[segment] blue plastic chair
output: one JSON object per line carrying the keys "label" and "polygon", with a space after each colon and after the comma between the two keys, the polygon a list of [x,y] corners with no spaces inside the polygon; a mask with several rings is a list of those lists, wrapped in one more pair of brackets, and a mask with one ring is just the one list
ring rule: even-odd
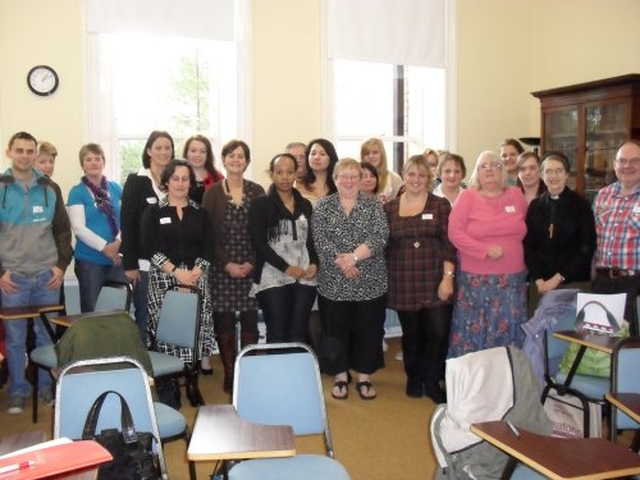
{"label": "blue plastic chair", "polygon": [[[56,406],[54,420],[54,438],[67,437],[73,440],[81,439],[87,415],[93,403],[103,392],[111,390],[118,392],[125,398],[132,414],[136,430],[142,432],[150,432],[157,441],[154,446],[159,458],[160,467],[163,479],[168,478],[162,446],[160,442],[161,437],[158,422],[161,412],[157,412],[152,398],[147,375],[140,363],[129,357],[112,357],[74,362],[62,369],[57,382],[56,393]],[[119,398],[112,395],[105,400],[96,429],[98,433],[103,429],[121,427],[120,408]],[[109,366],[110,370],[94,370]]]}
{"label": "blue plastic chair", "polygon": [[233,403],[240,417],[252,422],[275,425],[291,425],[296,435],[324,435],[324,455],[303,454],[286,458],[243,460],[230,469],[228,479],[233,480],[280,480],[304,478],[308,480],[325,479],[339,480],[351,478],[345,468],[335,460],[318,363],[314,354],[307,345],[299,343],[284,343],[280,344],[259,344],[247,346],[238,354],[235,365]]}
{"label": "blue plastic chair", "polygon": [[[95,312],[122,310],[129,311],[132,303],[132,288],[130,284],[126,282],[107,281],[101,288],[95,307]],[[38,347],[32,350],[29,356],[31,361],[34,365],[34,385],[38,384],[39,369],[51,370],[58,366],[58,360],[53,345],[50,346]],[[32,422],[37,424],[38,416],[38,403],[37,392],[34,391],[32,397],[33,408],[32,409]]]}
{"label": "blue plastic chair", "polygon": [[[613,379],[612,392],[621,393],[640,393],[640,379],[638,376],[638,367],[640,364],[640,338],[636,337],[624,339],[619,346],[617,355],[613,358],[612,367],[612,373]],[[635,430],[635,435],[630,448],[638,454],[640,447],[640,424],[613,406],[612,405],[610,419],[610,439],[615,443],[617,439],[618,430]]]}
{"label": "blue plastic chair", "polygon": [[[200,355],[198,343],[200,329],[201,305],[201,295],[197,288],[189,286],[178,285],[173,289],[168,290],[164,296],[155,337],[152,341],[152,349],[149,354],[153,368],[154,378],[165,377],[183,377],[187,395],[193,407],[205,404],[198,385],[198,375],[200,364]],[[179,357],[158,351],[159,343],[182,349],[190,349],[192,354],[192,359],[191,363],[186,363]]]}
{"label": "blue plastic chair", "polygon": [[132,289],[131,284],[127,282],[112,281],[108,281],[102,286],[93,311],[102,312],[117,310],[122,310],[129,311],[132,303]]}

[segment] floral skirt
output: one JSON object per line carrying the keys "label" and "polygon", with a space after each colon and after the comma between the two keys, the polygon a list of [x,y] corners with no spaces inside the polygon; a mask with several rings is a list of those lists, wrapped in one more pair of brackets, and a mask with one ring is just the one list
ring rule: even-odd
{"label": "floral skirt", "polygon": [[458,276],[458,287],[452,322],[448,354],[447,358],[454,358],[472,352],[494,347],[511,345],[521,348],[524,340],[524,333],[520,326],[527,321],[527,302],[526,271],[513,274],[487,275],[460,272]]}

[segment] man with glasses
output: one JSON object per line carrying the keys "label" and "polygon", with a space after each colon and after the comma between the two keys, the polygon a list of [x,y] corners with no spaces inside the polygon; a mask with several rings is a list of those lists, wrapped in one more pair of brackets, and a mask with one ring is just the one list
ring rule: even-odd
{"label": "man with glasses", "polygon": [[595,261],[596,269],[596,276],[593,282],[593,292],[598,293],[627,293],[625,312],[625,318],[631,323],[630,332],[637,336],[638,319],[634,306],[640,291],[640,140],[628,140],[621,145],[617,152],[614,164],[615,173],[618,181],[600,190],[594,200],[593,207],[596,222],[597,244]]}

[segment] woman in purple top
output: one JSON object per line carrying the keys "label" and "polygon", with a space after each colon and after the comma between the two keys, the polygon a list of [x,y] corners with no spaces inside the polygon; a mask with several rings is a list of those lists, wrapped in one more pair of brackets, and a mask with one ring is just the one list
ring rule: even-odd
{"label": "woman in purple top", "polygon": [[457,284],[458,288],[454,310],[448,357],[457,357],[467,353],[497,346],[510,345],[521,347],[523,339],[521,324],[527,320],[526,295],[526,269],[524,259],[523,242],[526,232],[525,218],[528,204],[519,188],[506,185],[508,174],[500,157],[492,151],[484,151],[478,158],[470,180],[470,188],[462,193],[453,207],[449,220],[449,238],[458,250],[460,265]]}

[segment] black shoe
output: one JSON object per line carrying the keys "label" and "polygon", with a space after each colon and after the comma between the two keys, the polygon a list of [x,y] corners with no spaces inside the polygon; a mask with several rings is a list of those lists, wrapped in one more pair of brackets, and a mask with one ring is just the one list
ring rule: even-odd
{"label": "black shoe", "polygon": [[425,394],[432,399],[434,403],[439,404],[446,403],[447,399],[446,398],[446,392],[442,389],[438,383],[426,383],[424,387]]}
{"label": "black shoe", "polygon": [[411,398],[422,398],[423,394],[423,387],[422,382],[418,379],[419,380],[412,379],[408,379],[406,386],[406,395]]}
{"label": "black shoe", "polygon": [[201,368],[200,371],[201,374],[204,375],[213,375],[213,368],[207,369]]}

